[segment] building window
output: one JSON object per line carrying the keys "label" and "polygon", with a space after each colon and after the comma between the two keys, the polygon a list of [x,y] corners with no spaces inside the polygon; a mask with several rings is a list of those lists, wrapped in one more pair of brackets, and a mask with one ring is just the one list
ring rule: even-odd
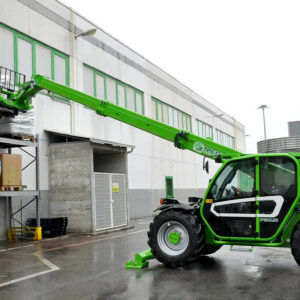
{"label": "building window", "polygon": [[191,131],[191,118],[190,116],[183,113],[182,114],[182,128],[188,131]]}
{"label": "building window", "polygon": [[84,77],[83,84],[83,88],[85,93],[89,95],[94,96],[94,75],[92,70],[88,68],[84,68],[83,71],[83,79]]}
{"label": "building window", "polygon": [[113,79],[109,77],[107,77],[106,80],[107,93],[106,94],[106,99],[115,104],[117,103],[116,100],[116,81]]}
{"label": "building window", "polygon": [[49,78],[52,78],[51,73],[51,50],[38,44],[36,46],[36,72],[37,74],[41,74]]}
{"label": "building window", "polygon": [[153,97],[152,98],[152,118],[158,121],[179,129],[183,129],[191,132],[192,131],[191,124],[191,116],[165,103]]}
{"label": "building window", "polygon": [[0,57],[0,65],[25,75],[28,82],[33,74],[41,74],[57,82],[65,85],[69,85],[69,59],[67,55],[16,31],[0,23],[0,38],[1,42]]}
{"label": "building window", "polygon": [[119,106],[126,108],[126,95],[125,86],[119,82],[117,82],[117,94],[118,100],[117,102]]}
{"label": "building window", "polygon": [[143,93],[137,90],[135,90],[135,110],[137,113],[144,114],[144,106],[143,97]]}
{"label": "building window", "polygon": [[18,70],[16,70],[20,73],[25,74],[26,78],[27,82],[31,77],[33,73],[33,66],[32,47],[32,43],[28,41],[18,37],[17,40],[17,54]]}
{"label": "building window", "polygon": [[160,122],[163,122],[163,104],[159,102],[156,102],[156,110],[157,114],[156,112],[157,115],[156,120]]}
{"label": "building window", "polygon": [[166,194],[166,198],[174,198],[174,194],[173,181],[173,177],[171,176],[166,176],[165,179]]}
{"label": "building window", "polygon": [[222,145],[226,146],[227,147],[234,148],[235,146],[235,138],[224,132],[218,129],[216,129],[216,141]]}
{"label": "building window", "polygon": [[58,83],[65,85],[67,85],[66,77],[67,79],[66,72],[66,58],[63,56],[56,53],[55,53],[53,58],[54,60],[54,68],[53,73],[54,75],[52,76],[54,81],[55,81]]}
{"label": "building window", "polygon": [[197,132],[198,136],[205,138],[209,138],[213,139],[213,127],[210,125],[201,121],[196,119],[197,125]]}
{"label": "building window", "polygon": [[0,66],[13,70],[14,70],[14,33],[0,26],[0,39],[1,43],[0,52]]}
{"label": "building window", "polygon": [[136,112],[140,114],[144,114],[144,101],[143,92],[118,80],[95,69],[89,66],[84,65],[83,79],[84,87],[84,92],[100,99],[106,99],[113,103],[130,110]]}
{"label": "building window", "polygon": [[126,87],[127,104],[127,109],[132,110],[130,111],[135,111],[135,94],[134,89],[130,87]]}
{"label": "building window", "polygon": [[[100,74],[96,73],[95,76],[95,85],[97,85],[93,88],[96,90],[96,94],[94,95],[98,98],[103,99],[106,97],[105,94],[105,77]],[[92,80],[92,84],[94,83]]]}

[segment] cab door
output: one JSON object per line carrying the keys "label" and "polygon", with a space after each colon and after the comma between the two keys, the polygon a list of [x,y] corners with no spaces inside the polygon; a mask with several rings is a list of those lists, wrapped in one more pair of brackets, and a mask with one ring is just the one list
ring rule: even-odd
{"label": "cab door", "polygon": [[257,162],[256,157],[245,159],[235,160],[227,164],[221,171],[212,185],[206,197],[203,209],[204,216],[215,233],[224,237],[257,237],[257,224],[256,220],[257,216],[257,205],[256,198],[257,194],[256,187],[256,176]]}
{"label": "cab door", "polygon": [[259,196],[257,199],[259,203],[259,213],[258,215],[260,227],[260,238],[268,238],[274,235],[297,197],[297,168],[293,159],[288,156],[265,156],[259,158]]}

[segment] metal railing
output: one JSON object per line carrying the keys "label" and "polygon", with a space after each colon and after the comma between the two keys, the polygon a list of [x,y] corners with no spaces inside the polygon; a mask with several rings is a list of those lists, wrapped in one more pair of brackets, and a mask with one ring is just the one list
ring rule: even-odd
{"label": "metal railing", "polygon": [[15,92],[22,84],[26,82],[26,77],[25,75],[14,71],[4,67],[0,66],[0,89],[4,89],[9,91],[11,92]]}

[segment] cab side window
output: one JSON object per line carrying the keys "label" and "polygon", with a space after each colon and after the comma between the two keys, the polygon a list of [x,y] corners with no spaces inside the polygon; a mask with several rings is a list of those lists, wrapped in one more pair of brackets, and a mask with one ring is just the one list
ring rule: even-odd
{"label": "cab side window", "polygon": [[260,196],[281,195],[285,199],[291,201],[295,200],[297,193],[297,188],[296,165],[290,158],[286,157],[265,157],[260,159]]}
{"label": "cab side window", "polygon": [[220,174],[213,185],[208,195],[208,196],[216,201],[221,201],[235,199],[251,197],[255,196],[255,164],[253,163],[254,159],[243,160],[235,161],[226,166]]}

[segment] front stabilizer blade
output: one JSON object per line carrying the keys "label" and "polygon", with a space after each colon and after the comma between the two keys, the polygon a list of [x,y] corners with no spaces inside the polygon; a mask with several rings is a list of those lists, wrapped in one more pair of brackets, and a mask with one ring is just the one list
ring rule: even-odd
{"label": "front stabilizer blade", "polygon": [[126,264],[126,269],[141,269],[148,266],[149,264],[149,260],[154,259],[155,257],[150,249],[136,254],[135,256],[135,260],[129,261]]}

